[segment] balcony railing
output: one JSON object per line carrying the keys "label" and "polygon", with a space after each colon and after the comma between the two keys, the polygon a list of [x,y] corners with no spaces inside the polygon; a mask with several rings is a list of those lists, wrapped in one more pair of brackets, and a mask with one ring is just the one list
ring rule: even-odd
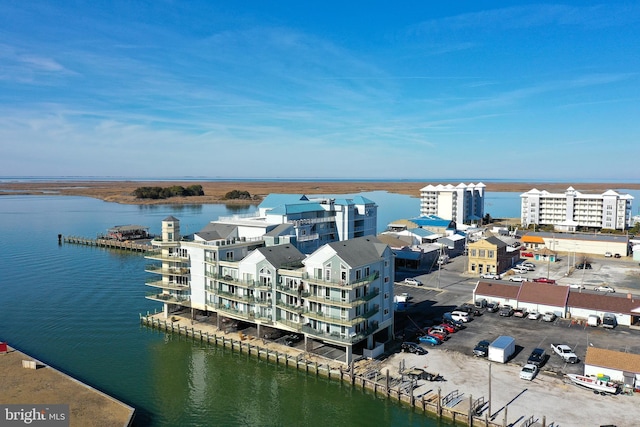
{"label": "balcony railing", "polygon": [[146,296],[147,299],[158,301],[165,303],[181,305],[187,307],[191,307],[190,298],[188,297],[182,297],[174,295],[168,294],[147,293]]}
{"label": "balcony railing", "polygon": [[292,321],[278,316],[276,319],[277,324],[278,323],[286,326],[294,331],[298,332],[302,331],[302,329],[303,325],[301,323]]}
{"label": "balcony railing", "polygon": [[272,287],[271,283],[262,283],[261,281],[249,280],[242,280],[238,278],[235,278],[230,275],[224,275],[216,273],[209,272],[205,272],[206,277],[215,279],[221,282],[232,284],[245,288],[270,290]]}
{"label": "balcony railing", "polygon": [[290,311],[302,314],[305,310],[303,306],[288,304],[282,301],[277,301],[276,304],[278,307],[283,308]]}
{"label": "balcony railing", "polygon": [[303,325],[301,329],[303,333],[305,333],[315,337],[323,339],[323,340],[332,341],[349,344],[353,344],[361,341],[367,338],[367,336],[374,332],[376,329],[371,328],[364,333],[351,334],[327,333],[324,331],[318,330],[313,328],[308,325]]}
{"label": "balcony railing", "polygon": [[166,275],[181,276],[190,276],[190,269],[185,267],[165,268],[161,266],[155,265],[145,265],[145,271],[150,273]]}
{"label": "balcony railing", "polygon": [[303,274],[302,279],[309,283],[332,287],[343,288],[348,288],[353,289],[353,288],[366,285],[374,281],[379,278],[379,271],[375,271],[367,277],[353,281],[335,280],[326,280],[315,278],[311,276],[307,273]]}
{"label": "balcony railing", "polygon": [[156,260],[165,262],[184,263],[189,263],[189,257],[187,256],[167,255],[163,255],[162,252],[154,252],[152,253],[148,253],[144,258],[149,259]]}
{"label": "balcony railing", "polygon": [[181,284],[176,282],[165,282],[161,280],[150,280],[145,282],[146,285],[158,288],[173,290],[178,290],[180,291],[189,290],[190,286],[189,283],[185,284]]}

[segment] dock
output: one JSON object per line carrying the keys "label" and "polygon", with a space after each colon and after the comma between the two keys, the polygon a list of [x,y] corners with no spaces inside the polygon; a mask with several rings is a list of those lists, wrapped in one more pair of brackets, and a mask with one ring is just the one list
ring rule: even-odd
{"label": "dock", "polygon": [[133,240],[122,241],[111,239],[98,238],[94,239],[90,238],[74,236],[65,236],[59,235],[58,237],[59,243],[63,242],[65,243],[99,247],[111,249],[116,249],[140,252],[151,252],[157,250],[149,244],[149,239],[142,241],[131,241]]}
{"label": "dock", "polygon": [[68,419],[70,427],[108,426],[120,426],[127,427],[132,425],[136,409],[118,400],[11,347],[7,345],[7,351],[0,352],[0,374],[2,378],[0,385],[0,402],[4,405],[19,405],[27,410],[29,405],[68,405]]}

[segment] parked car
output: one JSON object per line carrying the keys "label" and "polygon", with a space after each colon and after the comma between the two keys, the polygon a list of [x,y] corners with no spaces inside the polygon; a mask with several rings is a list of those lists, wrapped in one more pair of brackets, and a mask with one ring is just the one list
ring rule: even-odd
{"label": "parked car", "polygon": [[527,361],[527,364],[532,364],[538,367],[542,366],[545,363],[547,355],[545,350],[541,348],[534,348],[531,353]]}
{"label": "parked car", "polygon": [[292,346],[297,343],[301,341],[303,338],[303,336],[299,334],[290,334],[286,336],[285,335],[284,344],[288,346]]}
{"label": "parked car", "polygon": [[446,341],[448,338],[448,334],[446,331],[442,330],[437,330],[433,328],[429,328],[427,331],[427,336],[432,336],[437,338],[441,341]]}
{"label": "parked car", "polygon": [[516,282],[523,282],[527,280],[525,277],[521,276],[510,276],[509,279],[509,281]]}
{"label": "parked car", "polygon": [[579,263],[581,264],[576,264],[576,269],[592,269],[592,265],[589,263]]}
{"label": "parked car", "polygon": [[401,346],[402,351],[405,352],[412,353],[420,355],[423,355],[429,353],[424,348],[415,343],[411,342],[403,342]]}
{"label": "parked car", "polygon": [[454,311],[462,311],[466,312],[470,315],[477,316],[479,316],[483,314],[483,312],[473,304],[469,303],[465,303],[455,309]]}
{"label": "parked car", "polygon": [[529,264],[525,265],[526,264],[520,264],[521,269],[525,269],[527,271],[535,271],[535,266]]}
{"label": "parked car", "polygon": [[452,325],[445,323],[443,323],[437,326],[443,329],[449,333],[450,334],[457,332],[457,329]]}
{"label": "parked car", "polygon": [[464,311],[456,311],[458,310],[451,312],[451,316],[453,320],[460,321],[464,323],[466,323],[470,321],[471,320],[468,313]]}
{"label": "parked car", "polygon": [[443,318],[443,322],[441,323],[446,324],[452,326],[458,331],[459,330],[464,329],[467,327],[462,322],[451,319]]}
{"label": "parked car", "polygon": [[487,357],[488,353],[488,349],[491,342],[486,340],[482,340],[478,342],[478,344],[474,347],[473,352],[474,356],[479,357]]}
{"label": "parked car", "polygon": [[436,337],[431,335],[426,335],[418,338],[419,341],[423,343],[429,344],[433,346],[439,345],[443,342]]}
{"label": "parked car", "polygon": [[527,312],[525,308],[515,308],[513,311],[513,316],[516,317],[522,318],[526,317],[528,313]]}
{"label": "parked car", "polygon": [[535,256],[534,255],[533,252],[521,252],[521,257],[527,257],[531,258]]}
{"label": "parked car", "polygon": [[526,380],[530,381],[533,380],[538,371],[538,367],[536,365],[530,364],[525,364],[520,373],[520,379]]}
{"label": "parked car", "polygon": [[521,265],[525,267],[530,267],[535,269],[536,265],[528,261],[526,261],[521,264]]}
{"label": "parked car", "polygon": [[569,288],[574,289],[586,289],[586,287],[584,285],[580,284],[571,284],[570,283]]}
{"label": "parked car", "polygon": [[493,273],[484,273],[480,275],[480,278],[485,279],[487,279],[500,280],[501,276],[499,274]]}
{"label": "parked car", "polygon": [[499,311],[499,315],[503,317],[509,317],[513,315],[515,313],[514,312],[513,308],[509,305],[504,305]]}
{"label": "parked car", "polygon": [[422,282],[416,278],[406,278],[405,280],[404,278],[404,283],[410,285],[418,286],[422,286]]}
{"label": "parked car", "polygon": [[552,322],[556,320],[557,316],[552,312],[545,312],[545,313],[542,320],[546,322]]}
{"label": "parked car", "polygon": [[614,255],[610,252],[605,252],[604,256],[610,258],[608,257],[612,257]]}
{"label": "parked car", "polygon": [[619,253],[615,253],[617,254],[614,254],[614,258],[621,258],[621,255]]}
{"label": "parked car", "polygon": [[519,266],[516,266],[512,268],[512,272],[513,271],[520,274],[527,274],[529,270],[527,268]]}
{"label": "parked car", "polygon": [[556,284],[556,280],[543,277],[541,277],[533,279],[533,281],[539,283]]}
{"label": "parked car", "polygon": [[537,320],[541,318],[541,314],[540,313],[536,311],[529,312],[527,318],[533,320]]}
{"label": "parked car", "polygon": [[492,302],[490,303],[488,303],[486,307],[487,311],[493,313],[498,312],[500,307],[498,302]]}
{"label": "parked car", "polygon": [[594,289],[596,291],[607,292],[611,293],[615,293],[615,289],[610,286],[606,285],[595,286]]}
{"label": "parked car", "polygon": [[474,302],[475,307],[480,308],[486,308],[487,306],[487,300],[485,299],[479,299]]}

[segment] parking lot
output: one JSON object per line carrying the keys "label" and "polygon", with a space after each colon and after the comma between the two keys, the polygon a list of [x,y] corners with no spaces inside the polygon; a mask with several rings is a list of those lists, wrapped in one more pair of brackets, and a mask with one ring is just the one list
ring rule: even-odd
{"label": "parking lot", "polygon": [[[496,313],[485,312],[468,323],[466,329],[454,333],[441,347],[472,356],[472,350],[479,341],[485,339],[491,341],[501,335],[509,335],[516,339],[516,353],[511,362],[520,365],[524,364],[534,347],[544,348],[550,356],[542,369],[550,372],[561,373],[583,373],[586,348],[590,346],[640,354],[640,331],[621,326],[614,329],[587,326],[568,319],[557,319],[553,322],[513,317],[501,317]],[[402,312],[396,312],[395,329],[398,340],[415,340],[417,332],[441,321],[442,315],[467,302],[472,302],[472,293],[478,278],[464,273],[466,257],[457,257],[441,271],[427,274],[406,275],[400,277],[416,277],[422,282],[422,286],[405,285],[402,281],[396,283],[395,295],[406,293],[411,296],[409,308]],[[558,285],[581,284],[585,286],[584,292],[593,292],[593,287],[605,283],[613,286],[617,293],[640,292],[640,267],[634,262],[622,259],[589,257],[592,270],[575,270],[573,256],[562,258],[554,263],[543,261],[532,261],[537,269],[524,274],[527,278],[548,277],[556,280]],[[565,364],[550,348],[550,343],[561,343],[571,346],[581,361],[576,364]]]}

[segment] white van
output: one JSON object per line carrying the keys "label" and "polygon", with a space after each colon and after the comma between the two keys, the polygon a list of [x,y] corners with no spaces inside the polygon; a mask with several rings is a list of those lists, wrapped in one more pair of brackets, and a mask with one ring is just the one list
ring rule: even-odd
{"label": "white van", "polygon": [[600,320],[599,316],[595,315],[589,315],[587,320],[587,324],[590,326],[595,327],[599,326],[600,322]]}
{"label": "white van", "polygon": [[467,312],[459,311],[455,311],[451,312],[451,316],[453,320],[464,322],[469,322],[469,315]]}

